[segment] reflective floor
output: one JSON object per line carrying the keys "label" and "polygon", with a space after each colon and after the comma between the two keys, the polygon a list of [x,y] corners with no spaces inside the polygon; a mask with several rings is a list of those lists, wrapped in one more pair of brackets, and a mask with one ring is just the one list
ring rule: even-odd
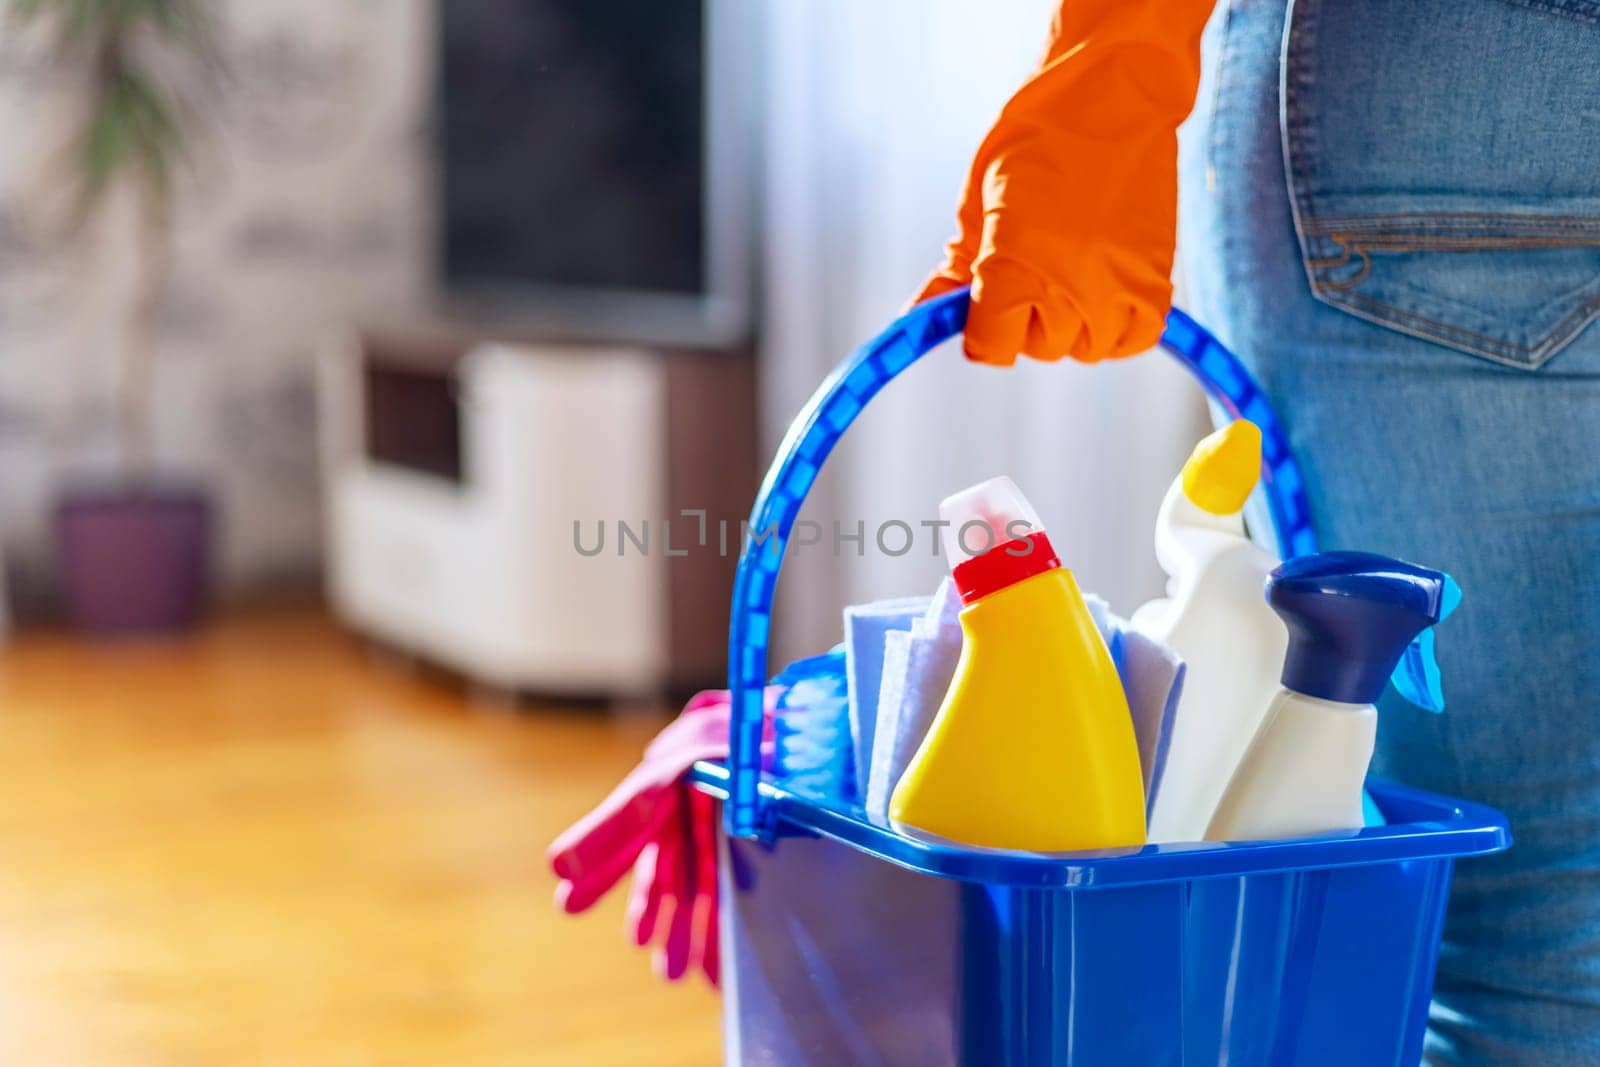
{"label": "reflective floor", "polygon": [[91,646],[58,634],[18,635],[0,654],[0,1063],[28,1065],[268,1065],[711,1064],[719,1060],[716,997],[701,984],[669,987],[653,978],[646,958],[624,942],[619,898],[578,920],[554,911],[543,846],[626,771],[660,720],[607,718],[595,711],[512,710],[374,654],[311,610],[284,609],[230,618],[194,638],[165,644]]}

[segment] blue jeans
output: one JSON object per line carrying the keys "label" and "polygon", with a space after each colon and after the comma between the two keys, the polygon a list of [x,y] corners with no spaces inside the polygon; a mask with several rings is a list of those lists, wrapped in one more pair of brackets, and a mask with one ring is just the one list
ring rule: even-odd
{"label": "blue jeans", "polygon": [[1600,1],[1572,0],[1219,0],[1195,116],[1182,134],[1182,263],[1191,311],[1245,358],[1276,404],[1303,465],[1321,544],[1378,551],[1449,570],[1465,589],[1464,605],[1437,633],[1449,711],[1433,717],[1391,695],[1381,707],[1377,774],[1490,804],[1508,814],[1517,843],[1508,853],[1458,867],[1440,961],[1427,1052],[1429,1063],[1484,1065],[1600,1064],[1600,327],[1592,323],[1600,309]]}

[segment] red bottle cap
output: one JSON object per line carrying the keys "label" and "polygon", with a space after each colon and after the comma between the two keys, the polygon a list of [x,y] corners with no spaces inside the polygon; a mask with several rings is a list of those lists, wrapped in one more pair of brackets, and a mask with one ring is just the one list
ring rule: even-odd
{"label": "red bottle cap", "polygon": [[1060,565],[1034,509],[1010,478],[1002,476],[989,479],[946,498],[940,505],[945,551],[952,564],[952,577],[964,604],[1032,576]]}
{"label": "red bottle cap", "polygon": [[963,603],[968,604],[1015,583],[1061,565],[1044,531],[1039,529],[1020,539],[1011,540],[980,555],[974,556],[956,565],[952,571],[953,581]]}

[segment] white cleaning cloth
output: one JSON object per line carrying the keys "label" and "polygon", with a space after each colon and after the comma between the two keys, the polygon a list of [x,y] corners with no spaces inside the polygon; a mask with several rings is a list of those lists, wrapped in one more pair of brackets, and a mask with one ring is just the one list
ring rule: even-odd
{"label": "white cleaning cloth", "polygon": [[849,720],[854,750],[855,796],[864,797],[867,791],[868,774],[873,748],[887,635],[907,630],[928,610],[929,598],[924,596],[895,599],[845,607],[843,615],[844,627]]}
{"label": "white cleaning cloth", "polygon": [[891,791],[915,753],[941,705],[959,659],[963,640],[958,617],[962,605],[950,579],[945,578],[921,617],[907,630],[890,631],[886,636],[881,685],[877,702],[877,721],[869,766],[865,806],[868,813],[886,817]]}
{"label": "white cleaning cloth", "polygon": [[1185,669],[1184,662],[1173,650],[1128,627],[1127,621],[1114,614],[1103,600],[1091,594],[1084,597],[1108,647],[1120,675],[1133,722],[1140,755],[1145,791],[1147,819],[1159,790],[1167,756],[1172,724],[1180,696]]}

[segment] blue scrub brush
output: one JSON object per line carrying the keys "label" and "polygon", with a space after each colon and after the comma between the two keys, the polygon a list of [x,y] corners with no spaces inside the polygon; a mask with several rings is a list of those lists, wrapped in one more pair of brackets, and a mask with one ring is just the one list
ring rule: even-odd
{"label": "blue scrub brush", "polygon": [[827,653],[794,662],[773,679],[773,684],[786,687],[777,702],[775,717],[775,751],[774,774],[788,788],[817,797],[852,802],[856,801],[845,654],[842,646]]}

